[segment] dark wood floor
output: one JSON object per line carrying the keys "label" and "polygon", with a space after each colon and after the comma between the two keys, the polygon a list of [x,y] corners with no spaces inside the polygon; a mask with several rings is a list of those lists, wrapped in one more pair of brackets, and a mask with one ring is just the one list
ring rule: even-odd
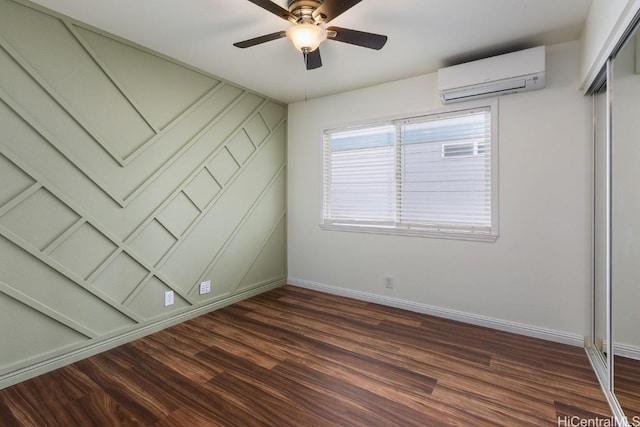
{"label": "dark wood floor", "polygon": [[[615,356],[614,375],[615,375],[614,382],[615,394],[628,419],[631,420],[640,420],[640,360],[636,360],[628,358]],[[637,421],[635,425],[640,425]]]}
{"label": "dark wood floor", "polygon": [[233,305],[42,376],[0,391],[0,425],[5,426],[258,426],[331,426],[558,426],[558,417],[575,416],[585,419],[610,417],[609,410],[582,348],[576,348],[287,286]]}

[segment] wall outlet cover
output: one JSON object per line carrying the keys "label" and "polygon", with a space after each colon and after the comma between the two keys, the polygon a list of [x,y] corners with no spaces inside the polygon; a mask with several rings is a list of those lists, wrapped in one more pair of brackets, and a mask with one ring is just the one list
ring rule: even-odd
{"label": "wall outlet cover", "polygon": [[200,283],[199,291],[200,295],[210,293],[211,291],[211,282],[212,281],[208,280]]}
{"label": "wall outlet cover", "polygon": [[388,275],[385,278],[385,287],[389,289],[393,289],[394,286],[393,277],[394,276]]}
{"label": "wall outlet cover", "polygon": [[165,294],[165,304],[164,302],[165,307],[168,306],[169,306],[174,304],[174,291],[166,291]]}

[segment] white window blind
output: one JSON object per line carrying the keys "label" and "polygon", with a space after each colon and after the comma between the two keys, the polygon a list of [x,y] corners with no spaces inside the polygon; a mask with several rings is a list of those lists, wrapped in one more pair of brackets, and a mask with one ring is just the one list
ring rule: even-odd
{"label": "white window blind", "polygon": [[495,234],[492,187],[493,178],[492,163],[492,115],[491,106],[472,109],[325,131],[324,136],[324,168],[323,225],[368,228],[430,234],[436,233],[488,235]]}

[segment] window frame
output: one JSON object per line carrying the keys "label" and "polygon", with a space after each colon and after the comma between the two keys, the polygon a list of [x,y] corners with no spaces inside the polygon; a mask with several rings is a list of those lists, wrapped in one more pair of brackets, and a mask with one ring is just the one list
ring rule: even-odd
{"label": "window frame", "polygon": [[[498,99],[461,103],[422,113],[389,117],[347,124],[340,124],[323,129],[322,133],[321,158],[321,189],[320,193],[321,206],[319,227],[323,230],[405,236],[472,241],[487,242],[495,242],[499,235],[499,154],[499,125],[499,104]],[[431,228],[422,226],[415,228],[408,226],[398,227],[394,224],[357,224],[346,221],[339,223],[325,223],[325,185],[326,161],[325,140],[327,132],[336,132],[353,129],[373,127],[400,121],[409,121],[430,116],[445,116],[479,108],[489,108],[491,117],[491,135],[490,140],[491,148],[490,152],[491,158],[491,224],[489,232],[481,232],[441,226]],[[456,161],[455,157],[442,159],[445,161]],[[474,156],[476,152],[477,142],[474,146]],[[400,143],[395,146],[400,148]]]}

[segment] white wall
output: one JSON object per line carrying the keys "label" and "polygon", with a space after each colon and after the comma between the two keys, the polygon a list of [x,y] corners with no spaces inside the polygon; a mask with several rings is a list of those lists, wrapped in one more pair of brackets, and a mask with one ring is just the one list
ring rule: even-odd
{"label": "white wall", "polygon": [[[590,100],[582,96],[578,89],[580,47],[578,42],[547,47],[547,89],[502,97],[499,110],[500,238],[494,243],[475,242],[328,231],[320,230],[322,161],[322,130],[328,127],[401,114],[425,113],[442,107],[438,100],[436,74],[428,74],[405,80],[290,105],[288,127],[288,269],[291,282],[309,281],[360,293],[394,297],[417,305],[424,304],[576,336],[587,335],[590,323],[591,273],[591,185]],[[389,290],[383,286],[386,274],[395,276],[395,289]]]}
{"label": "white wall", "polygon": [[583,30],[581,41],[582,50],[581,55],[580,76],[581,88],[586,90],[610,55],[617,42],[640,8],[640,0],[593,0],[592,6]]}

